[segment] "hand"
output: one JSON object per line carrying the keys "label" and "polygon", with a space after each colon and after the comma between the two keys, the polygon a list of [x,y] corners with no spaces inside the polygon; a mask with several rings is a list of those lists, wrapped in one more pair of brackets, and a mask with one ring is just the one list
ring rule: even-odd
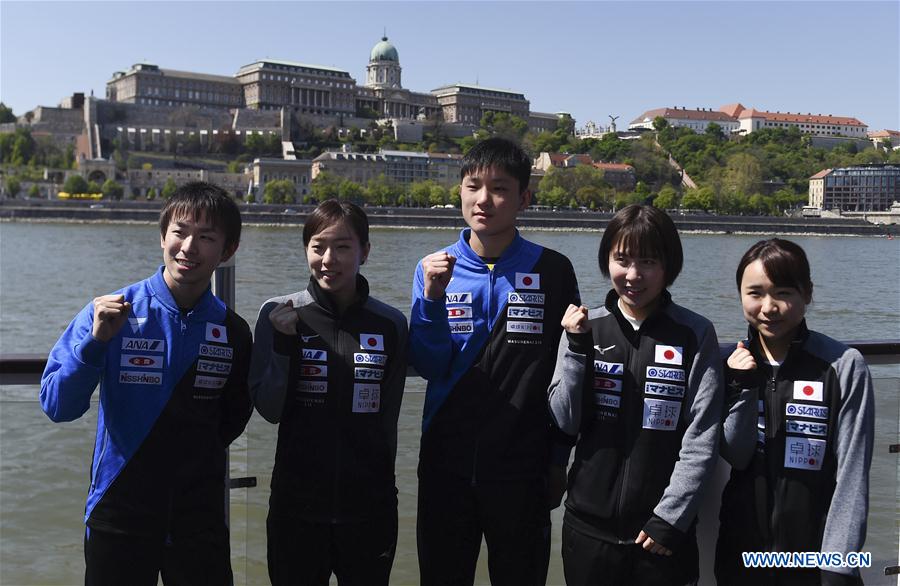
{"label": "hand", "polygon": [[289,336],[293,336],[297,334],[297,323],[299,319],[297,312],[293,307],[293,301],[289,300],[285,303],[281,303],[271,310],[269,314],[269,320],[273,327],[279,332]]}
{"label": "hand", "polygon": [[561,324],[568,333],[575,334],[582,334],[587,332],[591,329],[588,326],[588,308],[584,306],[577,306],[570,304],[567,309],[561,322]]}
{"label": "hand", "polygon": [[556,509],[560,504],[567,487],[567,481],[566,468],[563,466],[550,465],[548,473],[548,503],[551,510]]}
{"label": "hand", "polygon": [[757,365],[753,356],[750,352],[744,345],[742,341],[739,341],[736,348],[727,360],[727,365],[731,370],[746,371],[751,371],[756,369]]}
{"label": "hand", "polygon": [[93,301],[94,308],[92,334],[95,339],[102,342],[108,342],[123,326],[131,310],[131,303],[126,301],[123,295],[107,295],[96,297]]}
{"label": "hand", "polygon": [[451,279],[456,258],[444,251],[441,251],[427,256],[422,260],[422,264],[424,283],[424,293],[426,298],[434,301],[442,298]]}
{"label": "hand", "polygon": [[673,552],[667,548],[656,542],[642,530],[639,534],[635,541],[636,544],[642,545],[643,549],[652,553],[659,555],[671,556]]}

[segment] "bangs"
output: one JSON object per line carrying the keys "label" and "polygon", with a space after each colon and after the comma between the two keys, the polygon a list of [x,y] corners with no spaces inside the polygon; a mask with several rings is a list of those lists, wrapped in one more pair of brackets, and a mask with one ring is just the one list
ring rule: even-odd
{"label": "bangs", "polygon": [[623,252],[629,256],[643,258],[653,258],[665,264],[666,256],[664,251],[665,247],[660,231],[645,223],[631,223],[623,226],[612,244],[611,252]]}
{"label": "bangs", "polygon": [[810,266],[804,250],[798,245],[791,241],[777,238],[758,242],[745,253],[740,262],[736,274],[737,291],[741,291],[741,285],[746,267],[757,260],[760,261],[767,277],[776,287],[783,287],[794,288],[810,299],[813,291],[813,285],[810,275]]}

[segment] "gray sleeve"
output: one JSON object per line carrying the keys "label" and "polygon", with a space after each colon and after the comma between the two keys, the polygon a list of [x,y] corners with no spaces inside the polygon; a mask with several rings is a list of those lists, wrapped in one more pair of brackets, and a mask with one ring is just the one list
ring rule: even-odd
{"label": "gray sleeve", "polygon": [[671,476],[669,484],[654,511],[655,515],[681,531],[686,532],[696,517],[699,508],[703,490],[712,476],[717,462],[723,391],[722,365],[716,334],[712,324],[704,320],[705,323],[694,328],[699,338],[698,350],[692,363],[683,406],[687,427],[681,442],[679,457]]}
{"label": "gray sleeve", "polygon": [[567,333],[563,331],[560,340],[555,368],[548,390],[549,407],[554,425],[567,436],[577,437],[581,423],[584,380],[587,373],[588,356],[573,349]]}
{"label": "gray sleeve", "polygon": [[[874,391],[870,373],[861,354],[856,349],[847,349],[835,364],[841,391],[841,404],[834,433],[834,450],[837,462],[836,485],[826,519],[821,552],[861,552],[865,540],[867,525],[869,482],[869,473],[873,450],[874,426]],[[846,574],[856,574],[856,570],[848,568],[829,568],[830,571]]]}
{"label": "gray sleeve", "polygon": [[249,377],[250,396],[256,409],[269,423],[279,423],[286,397],[290,363],[289,355],[278,353],[274,347],[274,338],[275,332],[269,320],[269,313],[280,302],[278,297],[264,303],[260,310],[256,323]]}
{"label": "gray sleeve", "polygon": [[383,430],[392,454],[392,462],[396,460],[398,422],[406,381],[408,357],[408,330],[405,317],[398,311],[395,323],[397,330],[397,345],[393,356],[389,357],[390,363],[383,386],[384,395],[382,406],[382,422]]}
{"label": "gray sleeve", "polygon": [[757,426],[759,413],[758,402],[758,388],[753,384],[750,388],[742,388],[730,389],[726,391],[735,393],[733,400],[728,402],[722,428],[720,447],[722,457],[736,469],[743,470],[748,466],[752,458],[757,441]]}

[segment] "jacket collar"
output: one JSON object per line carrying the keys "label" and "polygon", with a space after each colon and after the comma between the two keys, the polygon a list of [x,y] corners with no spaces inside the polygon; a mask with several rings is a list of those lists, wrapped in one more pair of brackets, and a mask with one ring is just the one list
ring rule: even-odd
{"label": "jacket collar", "polygon": [[[485,263],[474,251],[469,243],[471,232],[471,228],[464,228],[460,233],[459,239],[457,243],[459,258],[464,260],[468,265],[478,267],[484,267]],[[495,267],[503,267],[511,262],[515,262],[525,242],[516,228],[514,239],[504,251],[496,263]]]}
{"label": "jacket collar", "polygon": [[[806,342],[810,333],[804,318],[798,326],[794,337],[791,342],[784,360],[782,363],[787,362],[788,357],[801,349]],[[759,340],[759,334],[757,330],[751,326],[748,326],[748,333],[747,340],[752,351],[758,358],[763,355],[762,349]]]}
{"label": "jacket collar", "polygon": [[[163,276],[165,265],[161,265],[155,274],[148,279],[149,286],[157,300],[170,312],[181,315],[182,311],[175,300]],[[195,304],[193,308],[189,308],[187,315],[191,318],[199,320],[208,319],[213,319],[217,308],[223,307],[223,303],[211,293],[211,284],[206,289]]]}
{"label": "jacket collar", "polygon": [[[307,290],[318,305],[334,316],[340,315],[337,309],[332,296],[321,288],[315,278],[311,276]],[[358,309],[364,305],[368,299],[369,295],[369,285],[366,279],[361,274],[357,274],[356,283],[356,298],[352,304],[347,308],[345,314],[349,313]]]}

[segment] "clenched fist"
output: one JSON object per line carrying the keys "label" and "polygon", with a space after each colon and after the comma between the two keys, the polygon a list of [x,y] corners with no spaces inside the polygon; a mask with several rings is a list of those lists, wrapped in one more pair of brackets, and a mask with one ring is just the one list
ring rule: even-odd
{"label": "clenched fist", "polygon": [[456,258],[445,251],[442,251],[426,256],[422,261],[424,284],[424,293],[426,298],[435,301],[442,298],[451,279]]}
{"label": "clenched fist", "polygon": [[561,323],[566,332],[573,334],[582,334],[589,332],[588,321],[588,308],[584,306],[577,306],[570,304],[567,308]]}
{"label": "clenched fist", "polygon": [[736,348],[727,360],[727,364],[730,369],[738,371],[751,371],[756,369],[757,365],[753,356],[749,350],[744,346],[743,342],[739,341]]}
{"label": "clenched fist", "polygon": [[123,326],[131,310],[131,303],[126,301],[123,294],[117,295],[107,295],[96,297],[93,301],[94,308],[92,334],[95,339],[102,342],[108,342]]}
{"label": "clenched fist", "polygon": [[289,299],[286,303],[281,303],[271,310],[269,317],[270,322],[277,331],[289,336],[293,336],[297,334],[297,323],[299,319],[298,313],[293,306],[292,300]]}

